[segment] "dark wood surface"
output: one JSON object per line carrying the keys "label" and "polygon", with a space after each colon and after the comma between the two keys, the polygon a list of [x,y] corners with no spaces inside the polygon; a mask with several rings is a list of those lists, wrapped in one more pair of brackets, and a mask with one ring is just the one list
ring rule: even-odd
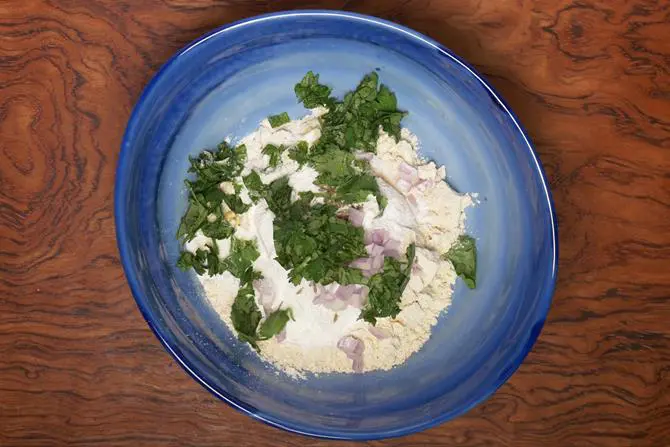
{"label": "dark wood surface", "polygon": [[368,444],[374,446],[670,446],[670,2],[661,0],[353,0],[349,1],[83,0],[4,0],[0,2],[0,446],[301,446],[350,445],[298,437],[255,422],[214,399],[182,371],[156,341],[136,308],[122,271],[115,242],[112,206],[114,173],[122,134],[132,106],[150,77],[169,56],[190,40],[225,22],[273,10],[317,7],[360,11],[397,21],[437,39],[476,65],[509,101],[534,139],[551,182],[560,223],[560,278],[547,325],[523,366],[492,398],[459,419],[415,436]]}

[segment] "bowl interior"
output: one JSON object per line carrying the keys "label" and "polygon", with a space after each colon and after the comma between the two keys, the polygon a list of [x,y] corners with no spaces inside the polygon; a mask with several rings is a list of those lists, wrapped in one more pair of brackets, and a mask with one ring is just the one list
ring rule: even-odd
{"label": "bowl interior", "polygon": [[[539,164],[517,123],[493,92],[468,67],[429,40],[409,30],[375,19],[343,13],[309,12],[267,16],[235,24],[206,36],[174,57],[146,89],[133,114],[125,137],[117,175],[116,212],[118,237],[124,268],[141,310],[167,349],[206,387],[235,406],[273,424],[298,432],[327,437],[372,438],[398,435],[421,429],[456,416],[488,396],[512,374],[532,345],[544,322],[554,284],[556,250],[554,222],[549,195]],[[174,235],[187,202],[183,185],[189,157],[227,137],[238,138],[254,130],[265,116],[287,110],[293,119],[307,113],[293,95],[293,86],[310,69],[341,94],[355,86],[365,73],[377,69],[382,81],[397,93],[400,106],[411,113],[403,123],[421,139],[423,155],[447,166],[449,182],[459,191],[477,193],[478,205],[467,212],[468,231],[478,239],[478,289],[469,291],[459,280],[456,286],[452,305],[442,317],[426,345],[405,364],[390,371],[362,375],[328,374],[297,381],[264,364],[231,334],[208,305],[195,276],[175,269],[179,247]]]}

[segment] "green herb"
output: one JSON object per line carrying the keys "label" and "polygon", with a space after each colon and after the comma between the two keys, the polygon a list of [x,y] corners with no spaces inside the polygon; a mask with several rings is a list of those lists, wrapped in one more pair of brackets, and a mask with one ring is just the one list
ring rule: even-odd
{"label": "green herb", "polygon": [[256,246],[256,242],[252,240],[248,241],[232,237],[231,242],[230,255],[222,261],[224,271],[228,271],[234,276],[240,279],[242,284],[252,281],[257,273],[252,269],[253,262],[258,258],[260,254]]}
{"label": "green herb", "polygon": [[320,173],[316,181],[320,184],[332,186],[336,186],[345,179],[362,171],[361,168],[355,165],[355,158],[352,153],[338,149],[334,149],[326,153],[317,154],[310,159],[310,164]]}
{"label": "green herb", "polygon": [[237,332],[240,339],[249,343],[254,349],[259,350],[257,343],[258,338],[256,335],[257,329],[262,318],[262,314],[258,308],[255,301],[253,286],[249,283],[239,289],[231,310],[231,319],[234,327]]}
{"label": "green herb", "polygon": [[382,208],[384,198],[380,191],[376,178],[366,170],[365,166],[350,153],[336,149],[313,157],[311,161],[314,167],[319,173],[316,183],[333,187],[334,191],[333,200],[347,204],[364,202],[370,194],[374,195]]}
{"label": "green herb", "polygon": [[263,321],[258,332],[259,340],[266,340],[271,338],[280,333],[285,327],[289,320],[293,320],[292,310],[290,309],[280,309],[273,312]]}
{"label": "green herb", "polygon": [[368,283],[369,291],[367,304],[362,310],[359,318],[375,325],[377,318],[394,317],[400,312],[400,300],[409,280],[412,266],[415,256],[415,247],[413,243],[407,248],[406,259],[403,263],[396,259],[389,257],[385,257],[383,270],[370,278]]}
{"label": "green herb", "polygon": [[381,195],[378,184],[375,177],[370,174],[358,174],[346,178],[337,188],[335,194],[335,199],[347,204],[364,202],[370,194],[375,196],[381,209],[385,207],[384,197]]}
{"label": "green herb", "polygon": [[461,235],[456,242],[442,257],[442,258],[451,262],[456,272],[464,281],[467,286],[471,289],[476,288],[476,249],[475,240],[471,237],[467,235]]}
{"label": "green herb", "polygon": [[271,210],[275,214],[274,231],[274,238],[278,262],[286,269],[290,271],[290,278],[296,284],[305,279],[325,284],[335,281],[345,284],[359,282],[363,279],[360,270],[347,267],[353,260],[367,255],[364,244],[364,234],[362,229],[353,226],[349,221],[336,217],[337,206],[328,204],[311,205],[314,194],[304,192],[296,202],[290,202],[291,189],[285,177],[270,183],[270,193],[266,199]]}
{"label": "green herb", "polygon": [[370,193],[375,195],[379,201],[382,197],[377,182],[373,175],[369,174],[365,164],[354,157],[351,153],[337,149],[334,149],[328,152],[313,156],[310,161],[311,165],[320,173],[315,182],[321,186],[332,187],[333,194],[333,200],[345,203],[357,203],[365,201]]}
{"label": "green herb", "polygon": [[290,118],[287,112],[286,112],[281,113],[276,115],[272,115],[268,117],[269,122],[272,128],[275,128],[290,122]]}
{"label": "green herb", "polygon": [[300,102],[302,102],[306,108],[314,108],[320,106],[330,106],[333,101],[330,97],[331,88],[321,84],[319,84],[319,75],[316,75],[310,70],[299,83],[295,85],[294,91]]}
{"label": "green herb", "polygon": [[259,254],[254,241],[245,241],[233,237],[231,241],[231,251],[229,256],[222,261],[223,268],[240,279],[241,286],[236,297],[231,310],[231,319],[240,339],[249,343],[255,350],[259,351],[258,341],[269,339],[281,331],[285,326],[291,316],[290,309],[286,310],[276,311],[269,315],[259,328],[259,323],[262,318],[262,314],[255,302],[255,293],[252,285],[254,280],[263,278],[259,271],[253,270],[253,262],[258,258]]}
{"label": "green herb", "polygon": [[230,255],[221,262],[221,266],[224,271],[228,271],[233,275],[240,279],[240,288],[231,309],[231,319],[240,339],[249,343],[255,350],[259,350],[257,342],[263,339],[257,335],[257,329],[262,318],[262,314],[255,302],[255,293],[252,285],[254,280],[263,278],[259,271],[253,270],[253,263],[259,255],[255,242],[242,240],[232,237]]}
{"label": "green herb", "polygon": [[269,144],[262,149],[262,153],[268,155],[270,159],[269,162],[269,166],[272,168],[276,168],[281,160],[281,156],[282,152],[286,149],[284,145],[277,146]]}
{"label": "green herb", "polygon": [[221,274],[226,271],[225,266],[220,260],[219,255],[218,245],[215,241],[207,244],[208,249],[206,257],[207,259],[207,268],[209,276]]}
{"label": "green herb", "polygon": [[188,172],[196,174],[196,179],[192,181],[186,181],[195,195],[202,194],[211,191],[213,187],[224,181],[231,181],[240,174],[244,166],[246,159],[246,148],[243,144],[235,148],[230,147],[227,142],[223,142],[217,146],[217,152],[204,151],[196,157],[191,157],[190,160],[191,165]]}
{"label": "green herb", "polygon": [[326,185],[335,188],[334,200],[344,203],[356,203],[365,201],[368,195],[374,194],[382,210],[387,202],[380,192],[376,180],[370,175],[368,162],[356,160],[353,153],[358,150],[375,152],[379,126],[397,139],[400,137],[400,122],[407,113],[397,110],[397,101],[395,95],[384,85],[379,86],[378,75],[374,72],[366,75],[355,90],[346,94],[342,102],[330,97],[330,89],[326,86],[318,84],[318,77],[310,72],[295,86],[298,99],[303,101],[307,107],[312,107],[315,103],[328,105],[330,111],[322,116],[321,137],[308,154],[308,161],[302,160],[313,166],[320,174],[315,182],[321,186]]}
{"label": "green herb", "polygon": [[194,255],[190,252],[186,251],[181,252],[180,256],[177,262],[177,266],[181,269],[185,271],[192,268],[200,275],[204,274],[206,270],[207,251],[202,249],[198,249]]}
{"label": "green herb", "polygon": [[322,117],[321,137],[313,149],[317,153],[325,153],[335,149],[351,152],[358,150],[374,152],[378,136],[378,130],[380,126],[389,134],[399,140],[401,127],[400,122],[407,113],[397,109],[397,98],[384,84],[380,86],[377,73],[372,72],[365,76],[354,91],[347,93],[341,102],[330,96],[331,88],[318,83],[319,77],[310,72],[295,86],[295,91],[298,98],[308,108],[324,105],[328,106],[329,112]]}
{"label": "green herb", "polygon": [[284,176],[270,183],[266,191],[265,198],[270,209],[277,215],[285,213],[291,206],[291,196],[292,190],[289,184],[289,180],[287,176]]}
{"label": "green herb", "polygon": [[288,157],[296,161],[301,166],[302,166],[309,161],[309,144],[305,141],[300,141],[297,145],[289,149]]}
{"label": "green herb", "polygon": [[[188,172],[195,174],[195,179],[184,181],[189,193],[189,205],[186,212],[182,218],[177,233],[177,238],[184,242],[188,241],[194,238],[198,230],[202,229],[203,233],[210,237],[221,238],[229,237],[233,230],[223,217],[221,202],[225,201],[229,208],[238,213],[244,212],[248,207],[235,195],[226,195],[219,188],[220,183],[226,181],[233,181],[242,171],[246,157],[246,148],[243,144],[233,149],[226,141],[218,145],[217,151],[204,151],[196,157],[191,157]],[[208,218],[212,214],[215,220],[211,223]]]}
{"label": "green herb", "polygon": [[257,202],[261,198],[263,197],[266,189],[266,185],[262,181],[258,173],[252,170],[251,173],[244,177],[243,178],[244,183],[249,193],[249,195],[253,202]]}
{"label": "green herb", "polygon": [[177,233],[177,238],[183,241],[189,241],[193,239],[198,229],[200,229],[207,220],[207,214],[208,216],[207,208],[196,200],[192,200],[185,214],[182,218]]}
{"label": "green herb", "polygon": [[219,257],[218,245],[215,243],[207,243],[207,250],[201,248],[197,249],[195,254],[187,251],[182,251],[176,265],[181,269],[186,270],[193,268],[200,276],[206,273],[211,276],[222,273],[226,270]]}
{"label": "green herb", "polygon": [[257,342],[267,340],[279,334],[286,326],[289,320],[293,320],[292,309],[280,309],[273,312],[269,315],[261,323],[262,315],[255,302],[253,286],[247,285],[239,290],[232,307],[231,312],[231,319],[240,339],[249,343],[256,351],[261,352]]}
{"label": "green herb", "polygon": [[204,235],[213,239],[218,239],[220,240],[229,238],[233,234],[234,230],[232,226],[224,219],[220,216],[214,216],[217,218],[212,222],[207,221],[206,223],[202,225],[201,229]]}
{"label": "green herb", "polygon": [[229,195],[225,195],[223,199],[228,207],[237,214],[242,214],[246,212],[250,207],[250,205],[244,203],[240,197],[241,196],[234,194]]}

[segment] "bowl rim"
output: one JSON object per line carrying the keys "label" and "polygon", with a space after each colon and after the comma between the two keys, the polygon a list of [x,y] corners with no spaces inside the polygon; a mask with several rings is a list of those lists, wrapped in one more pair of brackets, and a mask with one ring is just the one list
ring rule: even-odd
{"label": "bowl rim", "polygon": [[[155,335],[167,351],[188,374],[216,397],[243,413],[267,424],[293,433],[326,439],[341,440],[374,440],[408,435],[434,427],[464,414],[493,395],[519,367],[534,345],[546,320],[555,289],[558,271],[558,226],[554,204],[545,171],[527,133],[514,113],[496,90],[468,63],[438,42],[416,31],[385,19],[357,13],[336,10],[314,9],[304,9],[263,14],[225,24],[201,36],[183,47],[168,60],[151,79],[142,92],[133,109],[123,136],[115,174],[114,207],[116,237],[122,265],[133,296],[142,315]],[[363,432],[339,432],[335,429],[318,430],[313,427],[281,421],[242,401],[224,390],[219,390],[208,384],[190,364],[178,347],[171,346],[159,325],[155,323],[140,291],[138,274],[130,267],[129,255],[131,248],[126,237],[125,210],[121,199],[127,191],[126,172],[130,166],[129,161],[130,142],[135,138],[140,117],[144,111],[144,103],[156,86],[159,79],[166,74],[181,55],[193,50],[210,39],[236,29],[268,21],[294,18],[311,17],[343,19],[361,22],[390,29],[404,35],[436,50],[463,68],[486,89],[491,97],[512,121],[522,138],[535,165],[548,207],[548,216],[551,222],[551,246],[552,252],[550,280],[538,308],[538,320],[526,341],[490,389],[456,412],[446,413],[420,423],[391,430],[375,430]]]}

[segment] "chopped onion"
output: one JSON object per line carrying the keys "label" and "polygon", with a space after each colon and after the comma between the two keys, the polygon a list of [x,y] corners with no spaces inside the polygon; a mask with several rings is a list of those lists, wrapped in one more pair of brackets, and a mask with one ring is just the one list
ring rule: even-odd
{"label": "chopped onion", "polygon": [[337,347],[345,353],[348,358],[352,360],[352,368],[357,372],[362,372],[363,368],[363,359],[364,345],[363,341],[351,335],[348,335],[341,338],[337,343]]}
{"label": "chopped onion", "polygon": [[384,257],[383,255],[379,255],[371,258],[372,259],[371,266],[371,270],[375,270],[378,271],[383,267],[384,261]]}
{"label": "chopped onion", "polygon": [[375,243],[373,242],[372,233],[374,232],[370,231],[366,231],[364,235],[364,243],[366,246]]}
{"label": "chopped onion", "polygon": [[349,266],[360,269],[364,271],[371,269],[372,263],[371,265],[372,261],[371,258],[360,258],[351,262]]}
{"label": "chopped onion", "polygon": [[[369,251],[368,252],[371,258],[372,257],[376,257],[381,255],[384,254],[385,248],[384,246],[375,244],[370,244],[372,245]],[[367,250],[367,245],[366,248]]]}
{"label": "chopped onion", "polygon": [[410,204],[411,205],[416,208],[417,206],[418,208],[418,202],[416,196],[413,194],[415,193],[411,193],[407,195],[407,199]]}
{"label": "chopped onion", "polygon": [[413,187],[420,192],[424,192],[429,188],[433,186],[433,182],[429,180],[424,180],[419,182]]}
{"label": "chopped onion", "polygon": [[357,292],[357,288],[355,284],[351,284],[349,285],[340,285],[337,290],[335,294],[335,297],[342,300],[348,300],[353,294]]}
{"label": "chopped onion", "polygon": [[368,329],[370,333],[378,339],[385,339],[390,337],[391,333],[387,329],[381,328],[374,326],[370,326]]}
{"label": "chopped onion", "polygon": [[336,297],[334,294],[330,293],[324,291],[314,297],[313,302],[315,304],[321,304],[323,303],[332,301],[336,299]]}
{"label": "chopped onion", "polygon": [[338,312],[344,310],[348,305],[346,301],[340,300],[334,300],[324,304],[324,307],[335,312]]}
{"label": "chopped onion", "polygon": [[400,163],[399,167],[399,171],[402,175],[403,174],[409,175],[417,172],[417,169],[407,163],[403,161],[403,162]]}
{"label": "chopped onion", "polygon": [[403,178],[400,178],[396,183],[395,185],[398,190],[404,194],[408,193],[412,187],[412,183],[410,181]]}
{"label": "chopped onion", "polygon": [[357,151],[355,154],[355,158],[359,160],[363,160],[368,161],[372,160],[374,154],[369,152]]}
{"label": "chopped onion", "polygon": [[399,172],[400,180],[396,184],[399,190],[403,192],[407,192],[411,187],[419,182],[419,176],[418,169],[410,165],[403,161],[399,166]]}
{"label": "chopped onion", "polygon": [[369,295],[369,290],[367,286],[361,285],[356,285],[356,290],[348,299],[348,304],[353,307],[360,309],[364,307],[367,303],[368,293]]}
{"label": "chopped onion", "polygon": [[349,208],[348,213],[348,218],[352,225],[357,227],[361,227],[363,224],[365,216],[365,214],[361,211],[355,208]]}
{"label": "chopped onion", "polygon": [[358,373],[362,373],[363,371],[363,361],[362,357],[358,357],[354,359],[353,358],[352,367],[353,371]]}
{"label": "chopped onion", "polygon": [[339,311],[344,310],[347,306],[347,302],[340,299],[336,296],[336,294],[325,291],[315,297],[312,303],[316,305],[321,305],[330,310],[335,311]]}
{"label": "chopped onion", "polygon": [[336,283],[332,283],[325,287],[321,287],[321,293],[317,294],[313,300],[313,304],[317,305],[321,305],[333,311],[340,311],[346,309],[347,305],[360,309],[366,304],[369,290],[366,286],[358,284],[340,285]]}
{"label": "chopped onion", "polygon": [[378,245],[384,245],[389,238],[389,234],[388,230],[381,228],[383,229],[376,229],[372,231],[371,238],[371,242],[372,242]]}
{"label": "chopped onion", "polygon": [[275,336],[276,340],[278,343],[282,343],[286,338],[286,329],[284,328]]}
{"label": "chopped onion", "polygon": [[389,240],[383,248],[383,255],[392,257],[397,258],[401,258],[401,242],[394,240]]}
{"label": "chopped onion", "polygon": [[253,282],[253,287],[257,293],[258,299],[261,305],[266,316],[270,314],[272,310],[272,305],[275,299],[275,295],[272,289],[272,284],[268,281],[260,279]]}
{"label": "chopped onion", "polygon": [[364,349],[362,340],[350,335],[348,335],[341,338],[337,343],[337,347],[348,355],[356,355],[362,353]]}

